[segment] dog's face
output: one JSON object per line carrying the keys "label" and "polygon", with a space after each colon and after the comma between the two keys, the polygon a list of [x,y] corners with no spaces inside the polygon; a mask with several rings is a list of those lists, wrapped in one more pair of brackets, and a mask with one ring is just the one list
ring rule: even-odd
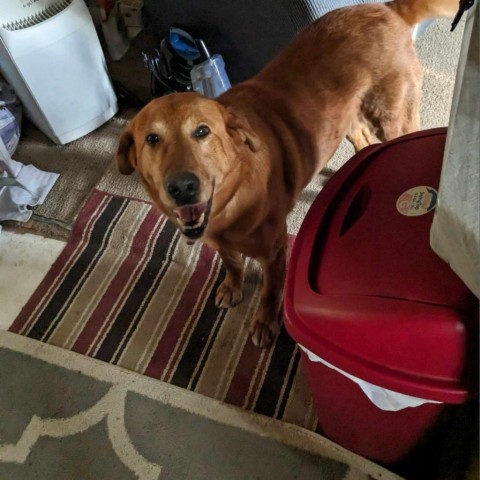
{"label": "dog's face", "polygon": [[130,174],[136,169],[140,174],[149,194],[160,209],[175,222],[186,236],[192,239],[200,238],[207,227],[209,215],[215,193],[221,189],[225,178],[239,160],[240,149],[248,148],[255,151],[258,147],[255,136],[245,121],[240,119],[216,101],[207,99],[193,93],[171,94],[152,101],[138,113],[121,136],[117,156],[117,165],[121,173]]}

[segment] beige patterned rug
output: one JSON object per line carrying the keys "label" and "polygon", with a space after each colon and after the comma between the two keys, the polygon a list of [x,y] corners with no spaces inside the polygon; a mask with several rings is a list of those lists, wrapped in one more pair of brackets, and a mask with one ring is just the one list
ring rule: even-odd
{"label": "beige patterned rug", "polygon": [[256,479],[301,480],[402,480],[386,470],[305,429],[242,410],[203,396],[93,359],[10,333],[0,331],[0,478],[7,480],[237,480]]}

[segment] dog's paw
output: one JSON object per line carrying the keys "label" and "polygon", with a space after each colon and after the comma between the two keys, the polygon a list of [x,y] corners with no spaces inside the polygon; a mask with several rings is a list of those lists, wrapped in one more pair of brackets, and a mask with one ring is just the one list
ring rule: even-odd
{"label": "dog's paw", "polygon": [[279,332],[280,328],[279,322],[275,320],[273,321],[265,322],[256,317],[250,328],[250,332],[252,341],[254,345],[260,348],[265,348],[270,346]]}
{"label": "dog's paw", "polygon": [[217,307],[221,308],[225,308],[234,307],[242,301],[243,297],[242,287],[234,287],[225,281],[220,284],[217,290],[216,294],[216,298],[215,302]]}

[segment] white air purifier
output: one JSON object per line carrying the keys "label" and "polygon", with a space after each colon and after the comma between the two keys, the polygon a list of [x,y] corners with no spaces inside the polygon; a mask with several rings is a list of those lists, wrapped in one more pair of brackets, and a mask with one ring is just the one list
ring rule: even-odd
{"label": "white air purifier", "polygon": [[0,71],[13,88],[23,104],[25,113],[37,127],[56,143],[65,144],[90,132],[109,120],[117,111],[117,100],[107,72],[106,63],[90,14],[83,0],[1,0],[0,5]]}

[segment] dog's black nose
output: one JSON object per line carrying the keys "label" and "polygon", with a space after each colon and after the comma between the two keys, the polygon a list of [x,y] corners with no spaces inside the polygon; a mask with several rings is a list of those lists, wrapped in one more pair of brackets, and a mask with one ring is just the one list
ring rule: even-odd
{"label": "dog's black nose", "polygon": [[169,177],[167,181],[166,188],[168,193],[178,206],[189,204],[197,203],[200,186],[200,181],[197,176],[190,172],[179,172]]}

